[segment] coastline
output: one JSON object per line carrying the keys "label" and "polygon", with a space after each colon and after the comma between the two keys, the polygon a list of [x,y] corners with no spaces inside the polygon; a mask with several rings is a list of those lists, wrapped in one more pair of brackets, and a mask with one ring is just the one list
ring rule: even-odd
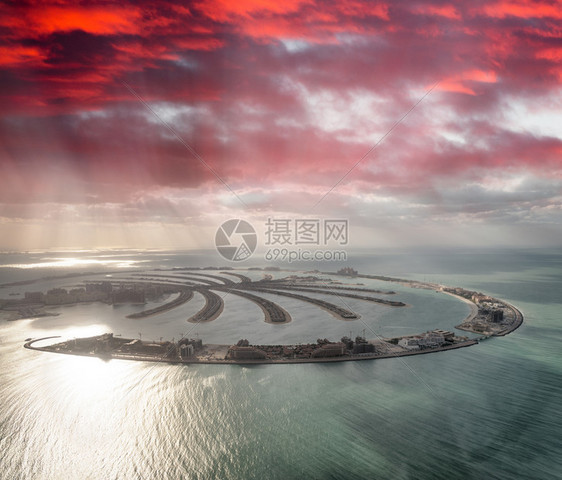
{"label": "coastline", "polygon": [[[444,293],[461,300],[471,307],[470,312],[457,329],[483,335],[479,339],[457,336],[452,332],[438,329],[423,333],[392,338],[367,340],[357,336],[355,343],[348,337],[342,337],[340,343],[319,339],[316,344],[274,345],[254,345],[245,340],[240,340],[237,345],[203,344],[201,340],[183,339],[179,342],[145,342],[135,339],[114,338],[112,333],[67,341],[42,347],[33,346],[36,342],[56,337],[45,337],[38,339],[27,339],[24,348],[39,351],[102,358],[180,364],[232,364],[248,365],[277,364],[318,363],[370,360],[408,356],[446,351],[478,344],[480,339],[492,336],[503,336],[517,329],[523,323],[523,315],[517,308],[501,300],[462,288],[396,278],[356,274],[354,278],[368,278],[397,283],[412,288],[419,288]],[[271,293],[307,301],[343,320],[356,320],[359,316],[353,312],[316,298],[297,293],[259,288],[250,288],[230,292],[252,301],[262,309],[266,323],[286,324],[292,320],[290,314],[278,304],[252,292]],[[139,313],[147,316],[160,309],[168,309],[170,305],[183,303],[193,297],[193,292],[199,292],[205,299],[205,305],[187,321],[192,323],[211,322],[222,313],[224,306],[221,296],[207,288],[198,285],[189,293],[184,291],[173,301],[151,310]],[[227,288],[219,286],[212,289],[222,291]],[[352,295],[360,299],[371,300],[371,298]],[[407,306],[401,302],[390,302],[400,306]],[[333,271],[324,273],[334,275]]]}
{"label": "coastline", "polygon": [[[506,308],[512,311],[514,316],[514,320],[508,327],[501,330],[497,332],[495,332],[490,336],[497,336],[501,337],[511,333],[520,327],[523,323],[524,317],[521,311],[516,307],[506,302],[502,302]],[[457,329],[473,333],[483,334],[468,326],[463,325],[476,317],[473,317],[456,326]]]}
{"label": "coastline", "polygon": [[[463,302],[467,304],[471,307],[471,311],[465,319],[461,323],[469,322],[470,321],[474,319],[478,314],[478,307],[474,302],[463,297],[450,292],[442,291],[439,293],[443,293],[451,296],[463,301]],[[440,291],[438,290],[436,289],[436,291]]]}
{"label": "coastline", "polygon": [[[91,352],[60,352],[48,347],[34,347],[33,343],[53,338],[61,338],[56,336],[50,336],[31,340],[24,343],[24,348],[31,350],[69,355],[99,358],[103,360],[113,359],[174,364],[185,364],[194,365],[198,364],[235,365],[260,365],[283,364],[324,363],[334,363],[352,361],[375,360],[442,352],[466,347],[478,344],[478,340],[474,339],[450,345],[413,351],[398,351],[390,353],[374,354],[359,354],[336,357],[306,358],[288,358],[278,359],[274,358],[258,359],[229,359],[216,357],[212,358],[192,358],[186,359],[161,357],[137,354],[129,354],[115,353],[103,354]],[[205,346],[214,351],[226,351],[230,345],[209,344]]]}

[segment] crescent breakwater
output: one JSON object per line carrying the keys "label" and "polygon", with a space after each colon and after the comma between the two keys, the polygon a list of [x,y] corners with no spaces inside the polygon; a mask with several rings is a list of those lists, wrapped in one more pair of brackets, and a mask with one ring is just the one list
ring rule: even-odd
{"label": "crescent breakwater", "polygon": [[[445,351],[478,344],[478,340],[456,335],[450,331],[436,329],[419,334],[392,338],[367,339],[359,336],[354,339],[343,337],[337,342],[319,338],[316,343],[285,345],[254,345],[244,338],[232,345],[203,344],[202,340],[182,338],[179,342],[144,342],[139,339],[127,339],[108,333],[94,337],[78,338],[45,346],[35,346],[40,339],[28,340],[23,347],[31,350],[106,358],[189,364],[205,363],[218,364],[279,364],[366,360],[416,355]],[[203,296],[205,304],[198,312],[187,320],[192,323],[211,322],[222,313],[224,306],[221,293],[232,293],[258,305],[264,313],[264,322],[281,325],[291,322],[291,315],[278,304],[259,294],[279,295],[310,303],[329,312],[340,320],[353,321],[360,317],[353,311],[322,299],[307,296],[307,294],[323,294],[375,303],[389,307],[408,306],[403,302],[372,297],[372,294],[395,295],[395,291],[381,291],[354,285],[342,286],[341,282],[335,282],[314,276],[291,275],[274,281],[268,273],[263,280],[254,281],[245,275],[228,272],[219,273],[237,278],[238,282],[209,273],[193,272],[187,269],[175,269],[165,274],[137,274],[139,279],[128,284],[120,280],[113,283],[103,282],[102,288],[110,294],[114,285],[121,290],[110,298],[125,298],[128,287],[136,299],[143,288],[155,289],[158,285],[168,292],[176,290],[178,294],[173,300],[156,307],[129,315],[130,318],[142,318],[163,313],[191,300],[195,293]],[[455,296],[471,305],[471,312],[457,328],[479,334],[485,337],[506,335],[522,325],[523,315],[517,308],[504,301],[474,291],[413,280],[374,275],[363,275],[346,268],[346,273],[324,271],[321,275],[336,275],[353,279],[365,278],[395,283],[412,288],[422,288]]]}
{"label": "crescent breakwater", "polygon": [[[47,337],[30,340],[24,344],[24,348],[38,351],[80,356],[97,357],[103,359],[113,359],[180,364],[225,364],[236,365],[323,363],[384,359],[440,352],[476,345],[478,341],[474,339],[467,339],[441,346],[416,350],[405,350],[400,348],[385,346],[380,350],[376,350],[377,341],[367,342],[375,347],[375,351],[368,353],[354,354],[352,350],[346,351],[342,344],[332,342],[316,344],[296,345],[247,345],[243,346],[210,344],[203,345],[191,355],[184,357],[179,354],[177,348],[169,348],[174,344],[163,342],[153,344],[137,340],[114,337],[111,333],[98,336],[75,339],[46,346],[34,346],[34,343],[57,337]],[[330,350],[338,353],[333,354]]]}
{"label": "crescent breakwater", "polygon": [[439,284],[387,277],[364,275],[358,275],[358,277],[368,278],[394,282],[413,288],[421,288],[444,293],[458,298],[471,306],[471,312],[465,320],[454,328],[480,334],[486,337],[495,336],[504,336],[514,331],[522,325],[524,317],[520,310],[507,302],[476,291],[465,289],[461,287],[449,287]]}

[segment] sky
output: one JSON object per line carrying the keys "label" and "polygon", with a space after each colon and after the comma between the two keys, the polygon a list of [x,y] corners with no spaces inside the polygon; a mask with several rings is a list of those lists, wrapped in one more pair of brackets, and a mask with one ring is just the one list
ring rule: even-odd
{"label": "sky", "polygon": [[0,7],[0,251],[64,248],[212,248],[216,229],[228,218],[246,219],[259,231],[268,219],[348,219],[350,247],[367,248],[430,246],[561,246],[562,238],[562,1],[378,2],[355,0],[241,0],[80,2],[80,1],[4,1]]}

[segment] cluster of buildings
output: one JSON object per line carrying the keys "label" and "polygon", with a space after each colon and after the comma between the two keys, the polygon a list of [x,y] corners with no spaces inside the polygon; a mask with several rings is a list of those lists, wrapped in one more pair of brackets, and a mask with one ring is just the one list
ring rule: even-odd
{"label": "cluster of buildings", "polygon": [[225,358],[235,360],[253,360],[282,358],[293,359],[308,359],[338,357],[351,354],[355,355],[368,353],[372,354],[375,353],[375,345],[366,341],[365,338],[357,336],[354,341],[347,337],[343,337],[340,342],[332,342],[326,339],[318,339],[316,343],[293,345],[265,345],[253,346],[245,339],[241,340],[235,345],[229,347]]}
{"label": "cluster of buildings", "polygon": [[267,353],[261,349],[257,347],[251,346],[230,346],[227,352],[226,358],[234,360],[262,360],[268,358]]}
{"label": "cluster of buildings", "polygon": [[203,349],[203,344],[201,339],[193,339],[183,338],[178,342],[179,354],[182,359],[187,359],[193,357],[195,354]]}
{"label": "cluster of buildings", "polygon": [[314,349],[311,354],[311,358],[320,358],[337,357],[342,356],[347,353],[346,345],[340,342],[334,343],[328,342],[330,343],[325,343]]}
{"label": "cluster of buildings", "polygon": [[176,359],[179,355],[183,358],[187,358],[195,352],[202,349],[202,340],[184,339],[177,343],[168,341],[152,342],[148,342],[137,339],[127,339],[119,337],[115,337],[112,333],[106,333],[98,336],[83,338],[76,338],[57,344],[54,348],[58,351],[72,353],[103,355],[127,355],[143,357],[153,357],[161,359]]}
{"label": "cluster of buildings", "polygon": [[492,334],[496,333],[513,320],[511,315],[509,319],[504,313],[504,309],[479,308],[478,315],[468,323],[471,330],[477,333],[488,334]]}
{"label": "cluster of buildings", "polygon": [[[255,361],[257,363],[292,363],[304,361],[341,360],[349,360],[364,358],[375,358],[379,356],[389,356],[385,349],[390,345],[385,341],[381,341],[375,345],[359,336],[352,340],[348,337],[343,337],[340,342],[332,342],[326,339],[318,339],[316,343],[301,345],[251,345],[247,339],[242,339],[235,345],[203,345],[202,339],[183,338],[178,342],[169,341],[149,342],[138,339],[127,339],[108,333],[99,336],[84,338],[76,338],[47,347],[41,347],[36,349],[71,354],[99,356],[103,358],[122,358],[143,360],[193,363],[242,363]],[[402,351],[421,350],[451,344],[459,339],[453,339],[452,332],[436,330],[422,335],[401,338],[398,344]],[[393,355],[400,353],[393,349]],[[400,348],[394,345],[394,349]]]}
{"label": "cluster of buildings", "polygon": [[299,359],[322,358],[342,356],[347,353],[346,344],[339,342],[337,343],[331,342],[326,339],[319,339],[316,344],[290,345],[269,345],[251,346],[248,341],[244,339],[239,341],[236,345],[229,347],[225,358],[233,360],[256,360],[282,358]]}
{"label": "cluster of buildings", "polygon": [[237,344],[229,347],[226,355],[226,359],[239,360],[257,360],[266,359],[272,352],[268,351],[268,346],[251,346],[247,339],[242,339],[237,342]]}
{"label": "cluster of buildings", "polygon": [[476,316],[457,327],[458,328],[483,334],[495,334],[506,326],[514,321],[516,316],[514,311],[503,303],[494,298],[479,292],[472,291],[457,287],[458,288],[442,288],[441,290],[470,300],[476,304],[478,308],[478,312]]}
{"label": "cluster of buildings", "polygon": [[354,354],[375,353],[375,345],[369,342],[363,337],[357,336],[354,341],[350,338],[346,336],[341,338],[341,342],[346,346],[347,350]]}
{"label": "cluster of buildings", "polygon": [[117,286],[108,281],[88,283],[83,287],[79,287],[71,289],[59,288],[53,288],[44,293],[40,291],[31,291],[25,292],[23,300],[12,300],[11,302],[23,304],[62,305],[83,302],[88,302],[101,301],[114,304],[127,303],[145,303],[147,298],[156,298],[165,293],[165,287],[155,284],[125,283],[121,282]]}
{"label": "cluster of buildings", "polygon": [[454,333],[446,330],[436,329],[419,335],[404,337],[397,342],[398,345],[410,351],[441,347],[448,344],[450,345],[454,343]]}
{"label": "cluster of buildings", "polygon": [[60,305],[81,302],[102,301],[107,300],[107,295],[105,292],[88,290],[85,288],[76,288],[69,290],[62,288],[53,288],[44,293],[39,291],[25,292],[23,301],[24,303],[48,305]]}
{"label": "cluster of buildings", "polygon": [[[240,339],[236,345],[231,345],[221,357],[225,360],[240,361],[257,360],[274,361],[293,360],[324,359],[348,356],[375,355],[385,353],[376,349],[383,348],[370,342],[361,336],[357,336],[354,340],[344,335],[339,342],[333,342],[326,339],[318,339],[316,343],[292,345],[251,345],[247,339]],[[128,355],[148,358],[153,357],[161,359],[180,360],[193,360],[197,361],[208,354],[201,339],[182,338],[179,342],[175,343],[170,341],[148,342],[137,339],[124,339],[108,333],[101,336],[71,340],[58,345],[57,350],[74,353],[84,353],[100,355]],[[442,330],[432,330],[420,335],[405,337],[396,340],[398,346],[408,351],[431,349],[453,344],[455,340],[453,332]]]}
{"label": "cluster of buildings", "polygon": [[351,267],[344,267],[342,268],[336,272],[338,275],[353,276],[357,276],[359,272]]}
{"label": "cluster of buildings", "polygon": [[479,292],[472,291],[459,287],[441,287],[440,290],[455,295],[465,298],[471,301],[480,306],[496,306],[497,300],[489,296]]}

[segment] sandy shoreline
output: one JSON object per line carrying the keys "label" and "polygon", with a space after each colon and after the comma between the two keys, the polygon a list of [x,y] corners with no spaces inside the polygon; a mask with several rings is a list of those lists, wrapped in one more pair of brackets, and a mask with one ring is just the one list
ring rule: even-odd
{"label": "sandy shoreline", "polygon": [[471,306],[471,311],[469,314],[461,323],[464,323],[470,321],[475,318],[478,314],[478,307],[474,302],[463,297],[449,292],[443,291],[440,292],[451,296],[461,300],[465,303]]}

